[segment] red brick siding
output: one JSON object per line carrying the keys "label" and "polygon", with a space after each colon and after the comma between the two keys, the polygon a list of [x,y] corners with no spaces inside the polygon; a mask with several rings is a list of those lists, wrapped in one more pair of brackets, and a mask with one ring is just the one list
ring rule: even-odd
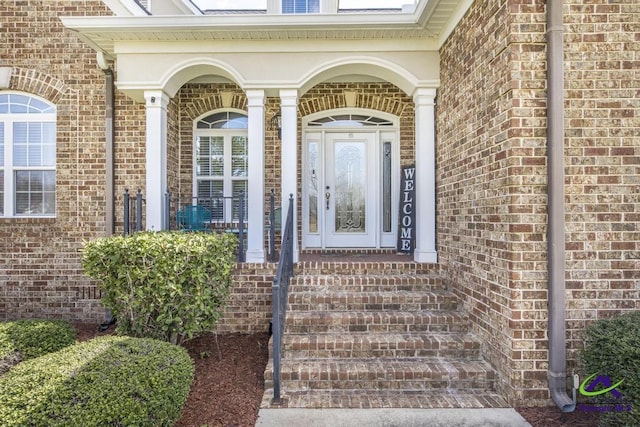
{"label": "red brick siding", "polygon": [[[477,0],[441,50],[441,86],[437,99],[438,225],[438,248],[443,270],[462,299],[479,334],[486,340],[485,354],[500,372],[500,390],[513,404],[549,403],[547,390],[546,291],[546,77],[545,4],[542,0],[501,2]],[[570,367],[575,366],[581,331],[589,320],[640,306],[638,286],[638,198],[638,93],[637,57],[639,9],[629,4],[610,7],[606,1],[586,2],[575,0],[565,6],[565,156],[567,215],[567,320]]]}
{"label": "red brick siding", "polygon": [[0,3],[0,55],[3,59],[2,65],[13,68],[9,89],[40,96],[57,106],[57,156],[56,219],[0,219],[0,319],[34,317],[98,320],[102,318],[103,310],[96,299],[99,293],[93,284],[84,276],[80,267],[78,251],[83,241],[105,233],[104,166],[104,75],[95,62],[95,52],[62,27],[58,16],[109,15],[108,11],[100,1],[8,1]]}

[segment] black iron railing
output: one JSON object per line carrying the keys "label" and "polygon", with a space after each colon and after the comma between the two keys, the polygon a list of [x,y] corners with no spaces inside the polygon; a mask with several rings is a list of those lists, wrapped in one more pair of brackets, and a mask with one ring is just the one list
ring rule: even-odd
{"label": "black iron railing", "polygon": [[165,212],[170,212],[165,221],[165,229],[174,229],[186,231],[215,232],[224,232],[236,234],[238,238],[238,262],[245,262],[245,256],[247,229],[247,215],[245,194],[241,191],[236,197],[219,195],[207,197],[173,198],[169,191],[165,196]]}
{"label": "black iron railing", "polygon": [[280,384],[281,370],[280,368],[282,353],[282,338],[286,317],[286,308],[287,304],[289,283],[294,274],[293,253],[293,195],[291,194],[289,199],[289,203],[283,235],[277,272],[272,289],[272,301],[273,307],[272,322],[273,344],[273,370],[274,392],[273,404],[281,404]]}
{"label": "black iron railing", "polygon": [[136,195],[131,195],[126,188],[123,197],[123,206],[124,210],[123,219],[123,235],[128,235],[134,232],[141,231],[143,230],[142,217],[143,204],[145,200],[142,195],[142,191],[138,188]]}
{"label": "black iron railing", "polygon": [[[168,213],[164,219],[163,230],[176,230],[210,232],[229,232],[237,235],[239,243],[238,250],[238,262],[244,262],[247,236],[246,205],[245,195],[242,191],[235,197],[226,196],[182,198],[173,198],[170,192],[165,193],[165,202],[164,211]],[[143,230],[143,206],[146,201],[140,188],[135,195],[130,195],[128,188],[123,195],[123,234],[126,235]]]}

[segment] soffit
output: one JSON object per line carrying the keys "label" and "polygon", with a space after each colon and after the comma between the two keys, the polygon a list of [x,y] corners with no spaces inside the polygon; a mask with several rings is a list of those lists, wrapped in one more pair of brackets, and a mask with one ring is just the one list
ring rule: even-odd
{"label": "soffit", "polygon": [[67,28],[75,32],[95,49],[113,56],[116,45],[120,42],[176,42],[230,40],[288,41],[293,40],[388,40],[426,39],[437,40],[442,38],[443,31],[447,29],[460,6],[461,0],[430,0],[426,2],[420,2],[420,7],[412,14],[338,14],[290,15],[184,16],[104,17],[61,17],[62,21]]}

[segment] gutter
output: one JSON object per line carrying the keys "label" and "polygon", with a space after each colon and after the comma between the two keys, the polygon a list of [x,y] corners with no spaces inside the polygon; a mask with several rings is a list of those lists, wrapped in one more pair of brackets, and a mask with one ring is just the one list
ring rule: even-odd
{"label": "gutter", "polygon": [[97,54],[97,61],[99,66],[105,74],[105,165],[106,169],[105,186],[105,198],[106,202],[105,215],[106,231],[107,235],[113,235],[115,232],[115,220],[114,215],[115,209],[114,186],[115,188],[114,175],[114,107],[115,103],[114,90],[114,74],[112,70],[109,66],[103,53],[99,51]]}
{"label": "gutter", "polygon": [[563,57],[563,0],[547,0],[547,105],[548,183],[547,187],[548,207],[548,228],[547,232],[548,252],[548,353],[549,357],[548,384],[551,397],[562,412],[574,412],[576,405],[576,379],[574,376],[573,399],[568,396],[566,390],[566,373],[565,302],[565,247],[564,160],[564,94]]}

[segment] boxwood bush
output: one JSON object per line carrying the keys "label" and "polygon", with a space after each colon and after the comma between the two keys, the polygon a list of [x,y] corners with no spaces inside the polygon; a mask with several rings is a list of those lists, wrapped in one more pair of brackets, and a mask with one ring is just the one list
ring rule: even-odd
{"label": "boxwood bush", "polygon": [[[608,391],[599,396],[590,397],[590,407],[596,409],[599,416],[599,425],[608,426],[640,426],[640,311],[634,311],[609,319],[600,320],[590,325],[585,332],[585,347],[581,354],[583,369],[583,383],[595,374],[610,377],[612,387],[621,380],[624,381],[616,388],[620,396]],[[598,385],[594,391],[603,390],[607,388],[603,385]]]}
{"label": "boxwood bush", "polygon": [[0,322],[0,374],[7,371],[10,367],[20,362],[62,349],[75,343],[76,331],[69,323],[57,320],[44,320],[31,319],[23,320]]}
{"label": "boxwood bush", "polygon": [[23,362],[12,369],[0,378],[0,426],[172,426],[179,417],[184,403],[188,395],[194,372],[193,363],[184,348],[157,340],[127,337],[105,336],[68,347],[62,350]]}
{"label": "boxwood bush", "polygon": [[117,319],[117,333],[131,336],[156,338],[174,343],[178,343],[212,329],[221,315],[229,293],[237,239],[233,234],[217,234],[170,232],[143,232],[124,237],[120,236],[101,238],[85,243],[83,250],[82,264],[86,273],[99,281],[102,291],[104,305],[109,308]]}

